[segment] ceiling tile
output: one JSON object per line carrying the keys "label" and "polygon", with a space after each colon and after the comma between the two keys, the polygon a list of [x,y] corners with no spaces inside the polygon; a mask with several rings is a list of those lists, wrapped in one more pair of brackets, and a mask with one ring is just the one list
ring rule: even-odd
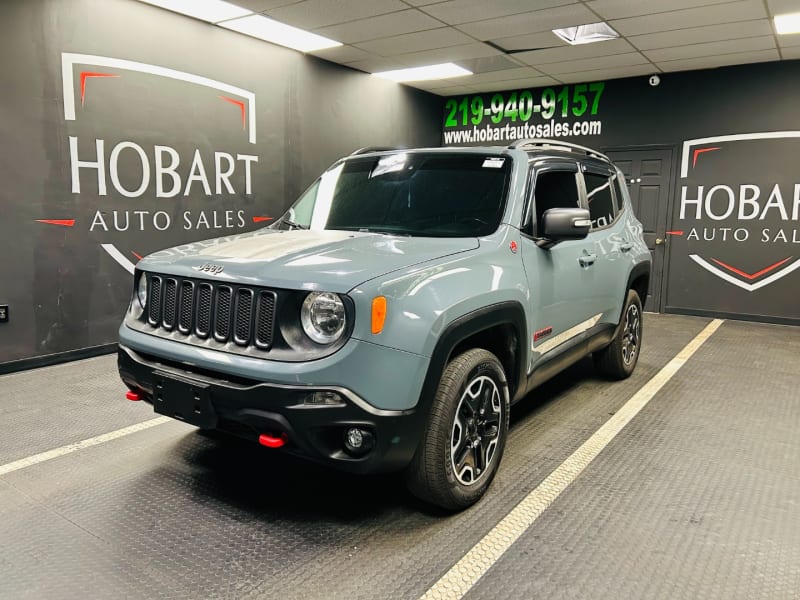
{"label": "ceiling tile", "polygon": [[481,40],[488,40],[552,30],[552,29],[589,23],[597,21],[597,17],[582,4],[572,4],[563,6],[542,10],[459,25],[459,29]]}
{"label": "ceiling tile", "polygon": [[708,5],[721,4],[731,0],[670,0],[666,2],[662,0],[595,0],[586,2],[589,8],[606,20],[653,14]]}
{"label": "ceiling tile", "polygon": [[406,68],[408,65],[395,59],[376,56],[372,56],[368,58],[356,61],[348,62],[345,66],[370,73]]}
{"label": "ceiling tile", "polygon": [[779,60],[779,56],[777,50],[763,50],[755,52],[731,54],[720,56],[704,57],[671,61],[664,61],[656,64],[664,71],[679,71],[712,68],[731,65]]}
{"label": "ceiling tile", "polygon": [[501,54],[498,50],[480,42],[474,42],[474,43],[427,51],[400,55],[398,59],[403,61],[412,66],[420,66],[445,62],[454,62],[459,63],[460,60],[464,60],[494,56],[500,56]]}
{"label": "ceiling tile", "polygon": [[624,39],[617,39],[597,43],[572,46],[566,45],[561,47],[512,54],[515,58],[532,65],[544,64],[574,60],[632,52],[636,50]]}
{"label": "ceiling tile", "polygon": [[776,15],[789,13],[800,12],[800,3],[796,0],[767,0],[767,5],[772,15]]}
{"label": "ceiling tile", "polygon": [[623,78],[641,76],[649,76],[658,70],[650,65],[638,65],[634,66],[577,72],[559,76],[559,79],[564,83],[580,83]]}
{"label": "ceiling tile", "polygon": [[249,9],[255,12],[262,12],[282,6],[293,4],[298,2],[300,0],[227,0],[232,3]]}
{"label": "ceiling tile", "polygon": [[572,3],[576,0],[538,0],[534,3],[529,0],[508,0],[489,2],[485,0],[452,0],[425,7],[424,11],[448,24],[458,24],[479,21],[522,13],[530,12],[532,8],[543,9]]}
{"label": "ceiling tile", "polygon": [[402,0],[407,4],[411,6],[424,6],[439,3],[447,0]]}
{"label": "ceiling tile", "polygon": [[373,54],[352,46],[346,45],[324,49],[310,52],[310,54],[338,63],[345,63],[372,58]]}
{"label": "ceiling tile", "polygon": [[784,59],[789,60],[800,59],[800,44],[799,46],[795,46],[781,49],[781,53]]}
{"label": "ceiling tile", "polygon": [[486,93],[490,92],[510,90],[518,90],[556,85],[561,82],[551,77],[543,76],[532,78],[520,79],[492,82],[475,86],[478,91]]}
{"label": "ceiling tile", "polygon": [[496,56],[484,57],[472,59],[460,59],[458,64],[474,73],[487,73],[519,68],[519,64],[510,59],[505,56],[499,55]]}
{"label": "ceiling tile", "polygon": [[516,68],[499,71],[476,74],[470,77],[473,86],[478,86],[484,84],[492,83],[498,81],[505,81],[519,79],[526,79],[537,77],[543,77],[542,73],[531,67],[518,67]]}
{"label": "ceiling tile", "polygon": [[472,38],[463,33],[448,27],[435,29],[372,40],[356,44],[357,47],[370,52],[386,56],[391,56],[399,54],[429,50],[474,42]]}
{"label": "ceiling tile", "polygon": [[648,51],[642,53],[653,62],[688,59],[709,56],[715,56],[762,50],[776,49],[775,41],[773,35],[735,40],[731,40],[666,48]]}
{"label": "ceiling tile", "polygon": [[545,65],[535,65],[539,70],[548,75],[559,77],[561,75],[583,71],[630,66],[644,64],[650,64],[644,56],[637,52],[633,52],[623,54],[554,63]]}
{"label": "ceiling tile", "polygon": [[693,27],[763,18],[767,15],[762,0],[741,0],[720,5],[709,6],[669,12],[653,15],[614,20],[609,23],[616,31],[625,36],[630,36],[685,28],[688,23]]}
{"label": "ceiling tile", "polygon": [[544,49],[558,47],[568,47],[569,45],[558,38],[550,30],[542,32],[492,39],[491,42],[504,49],[509,51],[532,50]]}
{"label": "ceiling tile", "polygon": [[266,13],[269,17],[284,23],[308,30],[315,29],[328,25],[347,23],[355,19],[362,19],[378,15],[405,10],[409,7],[399,0],[371,0],[367,2],[360,0],[306,0],[293,4],[273,9]]}
{"label": "ceiling tile", "polygon": [[403,11],[364,19],[354,20],[348,23],[316,29],[315,33],[346,43],[353,43],[441,27],[441,23],[415,9],[410,9]]}
{"label": "ceiling tile", "polygon": [[800,45],[800,34],[793,34],[791,35],[777,35],[778,44],[781,48],[794,47]]}
{"label": "ceiling tile", "polygon": [[628,37],[629,41],[637,48],[641,50],[648,50],[685,45],[736,39],[772,34],[771,22],[767,19],[756,20],[722,24],[656,33]]}

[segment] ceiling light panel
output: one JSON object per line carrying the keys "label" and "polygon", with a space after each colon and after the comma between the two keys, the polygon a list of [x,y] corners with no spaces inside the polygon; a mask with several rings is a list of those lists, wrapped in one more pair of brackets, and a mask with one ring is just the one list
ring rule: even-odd
{"label": "ceiling light panel", "polygon": [[251,10],[220,0],[140,0],[140,1],[172,11],[206,21],[214,23],[225,20],[241,17],[252,14]]}
{"label": "ceiling light panel", "polygon": [[445,63],[433,65],[373,73],[374,76],[399,82],[412,81],[422,81],[451,78],[472,75],[472,72],[453,63]]}
{"label": "ceiling light panel", "polygon": [[605,22],[592,23],[552,30],[555,35],[569,44],[574,45],[578,45],[611,40],[619,38],[619,34]]}
{"label": "ceiling light panel", "polygon": [[304,52],[309,52],[341,46],[340,42],[270,19],[261,15],[252,15],[219,23],[220,26],[266,41]]}
{"label": "ceiling light panel", "polygon": [[782,35],[789,34],[795,34],[800,33],[800,12],[780,15],[774,16],[774,22],[777,33]]}

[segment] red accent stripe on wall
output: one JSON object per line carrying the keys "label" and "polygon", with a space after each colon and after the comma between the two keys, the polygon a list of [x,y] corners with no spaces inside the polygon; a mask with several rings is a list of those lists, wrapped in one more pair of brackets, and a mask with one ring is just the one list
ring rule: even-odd
{"label": "red accent stripe on wall", "polygon": [[273,218],[272,217],[262,216],[253,216],[252,219],[254,223],[258,223],[273,220]]}
{"label": "red accent stripe on wall", "polygon": [[753,274],[750,274],[716,259],[712,258],[713,261],[720,266],[749,280],[753,280],[767,273],[776,269],[789,261],[793,257],[789,257],[785,259],[767,267]]}
{"label": "red accent stripe on wall", "polygon": [[56,220],[46,219],[38,219],[37,222],[48,224],[63,226],[72,227],[75,223],[75,219],[65,219],[61,220],[55,219]]}
{"label": "red accent stripe on wall", "polygon": [[224,96],[220,96],[220,98],[232,104],[237,105],[240,109],[241,114],[242,128],[244,129],[246,128],[245,105],[244,101],[239,101],[229,97]]}
{"label": "red accent stripe on wall", "polygon": [[80,77],[81,101],[81,105],[83,105],[85,96],[86,80],[88,78],[118,78],[119,75],[114,74],[91,72],[81,72]]}

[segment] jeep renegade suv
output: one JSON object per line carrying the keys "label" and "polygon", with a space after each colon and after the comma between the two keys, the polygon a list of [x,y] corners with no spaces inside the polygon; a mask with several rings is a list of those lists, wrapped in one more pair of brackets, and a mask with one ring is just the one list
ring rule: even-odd
{"label": "jeep renegade suv", "polygon": [[522,140],[507,148],[364,149],[336,162],[271,226],[254,232],[183,246],[149,255],[137,264],[132,300],[120,330],[119,369],[130,398],[151,402],[157,412],[203,428],[225,431],[326,464],[359,472],[402,471],[414,495],[447,509],[461,509],[481,498],[499,467],[508,433],[510,407],[542,382],[590,353],[602,374],[621,379],[632,373],[641,350],[643,305],[648,289],[650,258],[621,173],[602,153],[560,141]]}

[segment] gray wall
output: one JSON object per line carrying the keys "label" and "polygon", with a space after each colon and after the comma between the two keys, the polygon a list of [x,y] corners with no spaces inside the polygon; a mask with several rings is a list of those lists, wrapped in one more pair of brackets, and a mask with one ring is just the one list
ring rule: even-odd
{"label": "gray wall", "polygon": [[[10,323],[0,325],[0,364],[112,343],[130,294],[131,277],[122,265],[159,248],[259,228],[253,217],[276,217],[333,159],[365,145],[439,145],[441,104],[440,98],[131,0],[2,0],[0,8],[0,304],[10,304]],[[94,55],[175,69],[254,93],[256,141],[251,143],[250,99],[234,93],[157,74],[77,60],[65,73],[74,86],[75,119],[66,119],[61,53]],[[167,168],[173,152],[156,146],[167,146],[177,153],[179,164],[174,170],[181,183],[173,195],[174,176],[161,173],[162,193],[157,193],[156,154]],[[77,161],[97,161],[97,140],[103,140],[104,195],[99,168],[77,167],[79,192],[72,173]],[[225,173],[233,157],[234,171],[216,190],[215,152]],[[206,194],[194,153],[198,152],[211,188]],[[145,188],[140,191],[145,167],[151,170]],[[62,220],[68,224],[41,223],[37,220]],[[115,261],[110,252],[118,252],[124,259]],[[245,167],[250,164],[249,193]],[[196,176],[185,193],[190,173]],[[86,86],[81,104],[81,78]],[[77,141],[71,153],[70,138]]]}

